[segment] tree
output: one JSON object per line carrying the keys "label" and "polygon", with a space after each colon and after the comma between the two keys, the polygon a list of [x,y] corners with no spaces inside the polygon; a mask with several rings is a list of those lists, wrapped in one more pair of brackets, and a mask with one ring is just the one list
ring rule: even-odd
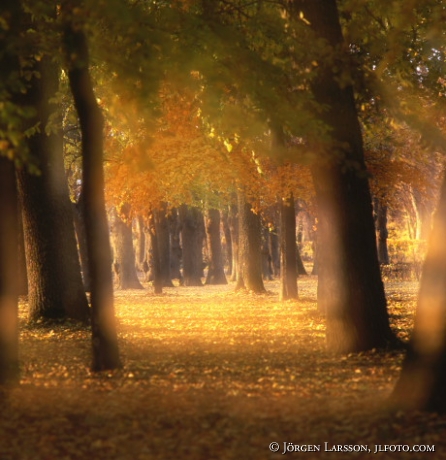
{"label": "tree", "polygon": [[166,202],[162,202],[159,207],[159,208],[155,213],[156,220],[155,220],[158,238],[158,248],[160,264],[161,275],[163,287],[173,287],[171,276],[171,239],[168,215],[168,207]]}
{"label": "tree", "polygon": [[296,233],[295,206],[292,193],[288,198],[282,201],[280,212],[281,217],[280,240],[281,270],[281,281],[280,296],[281,300],[295,299],[298,297],[297,278],[297,256]]}
{"label": "tree", "polygon": [[[19,373],[18,297],[18,234],[19,227],[18,204],[18,198],[15,166],[14,162],[20,155],[19,145],[14,145],[5,128],[8,115],[6,108],[9,102],[14,104],[21,86],[15,88],[12,84],[16,78],[20,67],[20,62],[14,41],[20,29],[21,11],[21,1],[7,0],[0,5],[0,16],[6,20],[7,28],[3,24],[0,28],[0,97],[3,102],[3,109],[0,113],[0,141],[6,135],[6,142],[2,142],[0,150],[0,385],[8,384],[17,380]],[[13,126],[10,120],[9,127]]]}
{"label": "tree", "polygon": [[182,247],[183,269],[183,286],[202,286],[203,258],[202,254],[204,231],[203,215],[201,211],[198,207],[190,207],[186,205],[182,205],[179,209],[179,213],[181,224],[181,237]]}
{"label": "tree", "polygon": [[18,204],[14,162],[0,155],[0,285],[0,385],[17,379],[19,367],[18,352],[18,289],[17,278],[18,272],[17,255],[18,243],[17,239],[18,221]]}
{"label": "tree", "polygon": [[58,90],[58,68],[47,55],[39,61],[33,61],[33,74],[22,103],[35,109],[35,117],[27,120],[28,129],[36,125],[42,126],[27,139],[30,159],[38,168],[38,174],[31,172],[29,167],[23,166],[17,171],[23,222],[28,281],[29,305],[29,320],[69,317],[86,322],[89,317],[89,308],[82,281],[74,231],[73,215],[63,163],[60,127],[49,126],[50,120],[57,108],[50,102]]}
{"label": "tree", "polygon": [[390,263],[387,242],[388,237],[387,220],[387,212],[388,208],[386,204],[382,203],[378,198],[374,198],[374,208],[376,224],[377,238],[378,259],[380,264],[387,265]]}
{"label": "tree", "polygon": [[69,83],[78,115],[82,134],[82,179],[84,198],[84,207],[91,285],[91,309],[93,357],[92,370],[97,371],[121,367],[116,330],[113,300],[113,290],[111,268],[111,252],[104,196],[103,149],[103,118],[95,96],[89,70],[89,57],[87,40],[80,23],[76,17],[76,8],[71,4],[64,4],[64,43],[67,62]]}
{"label": "tree", "polygon": [[444,388],[446,384],[446,251],[446,176],[444,176],[441,188],[440,196],[433,227],[429,241],[428,251],[423,268],[419,291],[414,330],[411,339],[409,349],[405,358],[400,376],[392,395],[393,402],[400,407],[446,413],[446,401],[444,397]]}
{"label": "tree", "polygon": [[211,208],[207,210],[206,221],[206,232],[208,239],[210,257],[209,258],[209,263],[208,272],[206,280],[206,284],[210,284],[214,285],[221,284],[227,284],[227,280],[224,271],[221,240],[220,233],[220,210]]}
{"label": "tree", "polygon": [[255,211],[250,203],[246,202],[245,192],[241,190],[238,193],[238,221],[239,225],[238,238],[238,269],[237,274],[236,289],[246,289],[255,293],[260,293],[265,291],[262,275],[261,233],[261,225],[260,214]]}
{"label": "tree", "polygon": [[136,267],[135,252],[133,247],[132,226],[132,217],[129,203],[124,203],[120,208],[115,210],[111,227],[112,228],[113,254],[114,255],[113,266],[116,276],[118,289],[144,289],[138,278]]}
{"label": "tree", "polygon": [[146,256],[149,262],[147,263],[150,265],[150,269],[149,280],[151,277],[153,281],[154,293],[157,294],[161,294],[163,287],[163,282],[159,249],[158,229],[156,225],[156,211],[151,211],[149,212],[147,220],[147,227],[150,239],[150,253]]}
{"label": "tree", "polygon": [[308,22],[314,34],[314,40],[323,40],[330,57],[318,62],[318,71],[310,86],[316,101],[323,108],[319,117],[330,130],[330,138],[325,145],[318,144],[319,156],[312,165],[312,173],[317,198],[319,225],[318,231],[319,243],[319,269],[318,304],[327,314],[327,342],[330,349],[337,352],[351,352],[392,346],[397,342],[390,328],[385,296],[377,255],[371,199],[367,178],[360,127],[349,77],[341,73],[346,71],[346,64],[342,65],[346,51],[335,0],[290,1],[292,14],[296,17],[301,14]]}

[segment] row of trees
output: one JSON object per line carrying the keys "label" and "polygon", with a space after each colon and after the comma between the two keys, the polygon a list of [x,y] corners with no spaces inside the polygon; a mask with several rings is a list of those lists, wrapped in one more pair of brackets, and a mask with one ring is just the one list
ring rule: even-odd
{"label": "row of trees", "polygon": [[[259,290],[260,270],[260,212],[268,206],[267,195],[281,207],[282,297],[296,296],[296,272],[294,200],[302,191],[297,176],[307,164],[315,192],[318,220],[318,305],[327,317],[327,345],[338,353],[399,346],[390,327],[376,244],[371,194],[366,159],[381,172],[409,161],[398,156],[395,139],[402,129],[409,129],[412,142],[438,150],[444,149],[441,120],[443,85],[443,3],[432,0],[421,4],[374,0],[286,0],[275,2],[188,0],[146,2],[98,1],[31,2],[3,1],[1,8],[1,120],[0,124],[2,208],[0,215],[0,311],[2,320],[0,356],[1,381],[5,381],[17,374],[17,297],[16,276],[17,194],[21,205],[31,319],[45,311],[48,317],[92,318],[93,370],[110,369],[120,365],[114,322],[109,232],[105,210],[103,156],[104,132],[108,154],[111,196],[116,202],[115,228],[129,226],[131,214],[142,216],[152,242],[157,285],[161,279],[161,252],[166,202],[177,208],[183,222],[183,264],[198,262],[184,253],[195,245],[187,230],[197,222],[195,200],[207,200],[209,234],[218,223],[216,210],[222,204],[239,206],[237,285]],[[413,351],[403,371],[402,386],[411,368],[419,380],[417,401],[436,401],[444,369],[444,283],[438,281],[446,269],[431,245],[420,290],[420,320],[416,327]],[[82,284],[72,214],[62,156],[64,130],[66,140],[74,122],[81,131],[81,193],[78,203],[79,247],[83,246],[91,294],[89,308]],[[443,225],[440,214],[434,226],[432,242],[442,249]],[[438,329],[434,340],[428,340],[431,314],[433,304]],[[263,189],[276,181],[271,195]],[[146,171],[155,166],[156,180]],[[376,142],[377,133],[391,132]],[[220,250],[209,240],[214,255]],[[383,201],[389,192],[375,195]],[[268,152],[273,160],[261,159]],[[89,53],[95,53],[91,67]]]}

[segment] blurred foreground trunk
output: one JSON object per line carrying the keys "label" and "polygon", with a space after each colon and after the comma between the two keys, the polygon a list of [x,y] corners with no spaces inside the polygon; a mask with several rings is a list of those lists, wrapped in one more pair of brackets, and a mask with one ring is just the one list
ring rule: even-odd
{"label": "blurred foreground trunk", "polygon": [[112,261],[108,225],[105,207],[103,160],[103,118],[95,96],[88,66],[89,59],[87,41],[81,25],[77,23],[73,11],[77,5],[70,4],[65,12],[64,36],[65,52],[68,62],[68,77],[80,123],[82,135],[82,181],[85,203],[84,212],[87,240],[89,267],[91,279],[92,337],[93,354],[92,371],[98,371],[117,368],[121,366],[119,354],[115,320],[111,266]]}
{"label": "blurred foreground trunk", "polygon": [[412,335],[408,352],[404,361],[400,377],[393,392],[392,399],[397,406],[406,409],[424,410],[442,413],[446,413],[446,400],[444,392],[446,385],[446,176],[444,176],[438,206],[429,240],[428,250],[421,277],[414,331]]}

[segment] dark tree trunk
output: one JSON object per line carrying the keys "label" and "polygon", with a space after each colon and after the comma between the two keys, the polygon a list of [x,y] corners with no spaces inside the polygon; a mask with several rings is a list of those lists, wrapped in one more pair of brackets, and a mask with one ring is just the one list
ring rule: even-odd
{"label": "dark tree trunk", "polygon": [[73,13],[71,10],[66,12],[69,19],[65,25],[64,36],[65,53],[68,61],[68,78],[75,105],[79,118],[82,135],[82,149],[83,169],[82,179],[85,202],[84,210],[87,239],[89,265],[91,278],[92,335],[93,355],[92,370],[97,371],[117,368],[121,366],[115,322],[115,316],[113,298],[113,285],[111,269],[111,251],[108,225],[105,207],[104,188],[103,155],[103,118],[95,96],[89,73],[88,62],[88,44],[83,31],[76,25],[71,22]]}
{"label": "dark tree trunk", "polygon": [[15,170],[13,162],[0,155],[0,385],[14,381],[18,378],[19,370],[18,345],[18,292],[17,275],[18,271],[17,256],[18,243],[17,239],[18,227],[18,209]]}
{"label": "dark tree trunk", "polygon": [[[318,275],[319,261],[319,233],[317,230],[317,221],[315,218],[312,233],[312,239],[313,261],[313,265],[311,275]],[[320,310],[320,305],[319,308]]]}
{"label": "dark tree trunk", "polygon": [[272,268],[274,277],[280,277],[280,253],[279,232],[276,224],[272,224],[274,225],[269,229],[269,249],[271,256]]}
{"label": "dark tree trunk", "polygon": [[[324,157],[312,165],[312,174],[316,192],[319,219],[320,253],[318,303],[327,314],[327,342],[330,349],[336,352],[350,352],[387,347],[397,342],[390,328],[383,285],[381,278],[377,254],[371,199],[365,166],[361,131],[356,110],[352,85],[339,85],[335,66],[328,60],[329,64],[319,63],[318,74],[311,86],[316,101],[325,109],[319,116],[330,129],[332,144],[319,146]],[[296,16],[302,13],[309,22],[316,36],[324,39],[333,47],[343,47],[343,38],[335,0],[296,0],[292,2]]]}
{"label": "dark tree trunk", "polygon": [[444,391],[446,384],[446,175],[442,184],[439,202],[430,237],[426,259],[424,264],[421,278],[415,322],[415,326],[411,339],[409,351],[404,361],[400,377],[393,392],[392,399],[395,404],[405,409],[425,410],[442,413],[446,413],[446,402]]}
{"label": "dark tree trunk", "polygon": [[113,242],[113,252],[114,258],[113,263],[113,267],[116,277],[116,287],[121,290],[132,289],[144,289],[137,276],[134,248],[133,244],[132,221],[130,215],[130,205],[124,204],[120,209],[115,211],[112,228]]}
{"label": "dark tree trunk", "polygon": [[291,196],[285,199],[280,203],[281,219],[280,244],[281,262],[281,279],[280,300],[298,299],[297,274],[297,256],[295,210],[294,198],[291,193]]}
{"label": "dark tree trunk", "polygon": [[78,199],[77,203],[74,204],[74,212],[73,210],[75,229],[76,233],[80,259],[83,283],[86,292],[91,292],[91,280],[89,270],[88,253],[87,244],[87,240],[84,217],[83,204],[84,206],[83,192],[81,192]]}
{"label": "dark tree trunk", "polygon": [[387,222],[387,206],[382,203],[378,198],[374,198],[374,206],[376,227],[377,237],[377,241],[378,259],[380,264],[387,265],[390,263],[389,258],[387,242],[388,237]]}
{"label": "dark tree trunk", "polygon": [[28,295],[28,280],[26,264],[25,244],[23,226],[22,214],[21,209],[18,203],[18,253],[17,257],[18,269],[18,295]]}
{"label": "dark tree trunk", "polygon": [[144,230],[144,225],[142,216],[137,216],[135,220],[136,234],[135,257],[135,261],[136,267],[138,272],[143,272],[143,265],[145,258],[145,249],[146,243],[145,238],[146,236]]}
{"label": "dark tree trunk", "polygon": [[167,204],[162,202],[160,208],[155,212],[156,220],[157,233],[159,257],[163,287],[173,287],[170,270],[171,270],[171,252],[170,239],[169,224],[167,214]]}
{"label": "dark tree trunk", "polygon": [[238,212],[238,208],[236,204],[231,204],[229,210],[228,222],[231,234],[232,252],[232,259],[230,281],[236,281],[239,268],[238,258],[239,250],[239,231]]}
{"label": "dark tree trunk", "polygon": [[182,250],[180,240],[181,226],[177,208],[173,208],[168,218],[169,224],[170,241],[171,259],[171,270],[170,274],[172,279],[178,279],[180,285],[184,284],[183,283],[183,278],[181,272],[182,254]]}
{"label": "dark tree trunk", "polygon": [[209,252],[210,254],[208,271],[206,280],[206,284],[215,285],[227,284],[227,280],[224,271],[221,240],[220,235],[220,212],[216,209],[208,209],[206,223],[206,231],[208,239]]}
{"label": "dark tree trunk", "polygon": [[89,308],[82,281],[74,230],[72,204],[69,199],[68,187],[63,162],[63,144],[61,132],[46,134],[45,128],[55,109],[49,102],[58,90],[58,69],[47,56],[35,64],[35,71],[40,73],[40,77],[34,77],[25,97],[26,103],[36,109],[36,118],[30,121],[31,125],[39,123],[42,129],[30,137],[28,142],[31,159],[36,162],[40,170],[39,175],[30,174],[25,167],[18,171],[18,177],[23,223],[28,281],[29,315],[30,320],[70,317],[82,321],[87,321],[89,316]]}
{"label": "dark tree trunk", "polygon": [[202,228],[203,224],[203,216],[200,210],[196,207],[189,207],[183,204],[179,210],[182,229],[181,233],[183,262],[183,282],[184,286],[202,286],[203,258],[202,256],[203,242]]}
{"label": "dark tree trunk", "polygon": [[260,293],[265,291],[262,276],[261,232],[261,224],[260,215],[253,212],[251,204],[247,203],[243,192],[238,192],[239,227],[239,255],[238,253],[239,269],[237,275],[236,290],[245,288],[255,293]]}
{"label": "dark tree trunk", "polygon": [[261,234],[262,232],[261,243],[262,265],[262,275],[264,280],[273,280],[272,257],[270,251],[270,233],[268,227],[262,224]]}
{"label": "dark tree trunk", "polygon": [[150,271],[149,280],[153,282],[154,294],[162,294],[163,290],[163,281],[160,258],[159,247],[160,247],[158,237],[158,229],[156,225],[156,211],[152,210],[149,214],[148,221],[148,228],[150,237],[151,245],[150,243],[151,253],[149,256]]}
{"label": "dark tree trunk", "polygon": [[224,247],[226,255],[226,263],[227,267],[226,274],[230,275],[232,274],[233,256],[232,239],[229,222],[229,214],[227,210],[224,210],[221,215],[224,235],[225,241],[225,245]]}
{"label": "dark tree trunk", "polygon": [[[4,156],[7,152],[0,150],[0,385],[15,383],[19,376],[19,361],[18,306],[18,243],[19,221],[17,187],[14,162]],[[0,5],[0,17],[8,19],[7,27],[2,27],[0,34],[0,81],[3,83],[11,80],[12,75],[19,72],[20,66],[19,58],[13,49],[8,49],[8,45],[16,40],[20,29],[21,15],[21,2],[16,0],[4,0]],[[16,93],[4,94],[11,88],[2,87],[2,103],[8,98],[14,101]],[[0,129],[4,130],[3,124]]]}

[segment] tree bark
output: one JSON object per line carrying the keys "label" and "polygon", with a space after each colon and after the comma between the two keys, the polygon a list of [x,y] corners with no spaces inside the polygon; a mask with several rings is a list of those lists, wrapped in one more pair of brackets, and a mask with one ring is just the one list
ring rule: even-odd
{"label": "tree bark", "polygon": [[208,271],[206,280],[206,284],[215,285],[227,284],[227,280],[224,271],[221,240],[220,235],[220,212],[216,209],[208,209],[207,213],[206,226],[210,256]]}
{"label": "tree bark", "polygon": [[95,96],[89,72],[88,44],[84,33],[80,25],[74,23],[71,4],[66,12],[64,35],[65,52],[68,62],[68,77],[80,123],[82,135],[82,157],[83,161],[82,182],[85,201],[84,211],[91,279],[92,336],[93,354],[92,371],[98,371],[121,367],[115,321],[115,316],[113,300],[113,286],[111,268],[111,252],[104,194],[103,149],[103,118]]}
{"label": "tree bark", "polygon": [[143,289],[143,287],[138,279],[133,242],[132,223],[130,215],[130,205],[125,204],[115,211],[112,228],[114,256],[113,265],[117,281],[116,285],[117,289],[123,290],[130,289]]}
{"label": "tree bark", "polygon": [[158,246],[160,266],[163,287],[173,287],[171,276],[171,249],[169,225],[167,214],[167,204],[162,202],[160,208],[155,212],[157,232]]}
{"label": "tree bark", "polygon": [[295,207],[293,193],[287,198],[282,200],[280,204],[281,218],[280,244],[281,264],[281,279],[280,300],[298,299],[297,272],[297,256]]}
{"label": "tree bark", "polygon": [[[327,344],[332,351],[344,353],[393,346],[398,342],[390,329],[383,284],[381,278],[377,254],[371,199],[364,160],[362,137],[355,104],[352,86],[348,83],[341,86],[336,68],[343,68],[340,61],[334,64],[327,60],[319,63],[318,73],[311,86],[316,101],[325,110],[318,115],[330,130],[332,141],[330,145],[320,145],[322,157],[312,165],[312,174],[318,203],[320,254],[318,300],[320,308],[327,314]],[[296,0],[291,2],[295,15],[303,14],[313,30],[317,39],[324,39],[333,52],[345,46],[335,0]]]}
{"label": "tree bark", "polygon": [[420,284],[414,330],[411,339],[409,350],[404,361],[401,373],[392,395],[392,400],[396,405],[405,409],[425,410],[435,412],[446,413],[446,400],[444,396],[444,389],[446,385],[446,176],[444,176],[437,210],[432,231],[429,239],[428,250],[423,269]]}
{"label": "tree bark", "polygon": [[262,265],[262,275],[264,280],[272,280],[273,278],[272,257],[270,251],[270,235],[268,227],[263,224],[261,227],[261,243]]}
{"label": "tree bark", "polygon": [[183,277],[181,273],[182,249],[180,240],[181,236],[181,226],[177,208],[173,208],[168,218],[169,224],[170,243],[171,257],[171,270],[170,275],[172,279],[177,279],[180,285],[184,284],[183,283]]}
{"label": "tree bark", "polygon": [[183,261],[183,281],[184,286],[202,286],[203,259],[202,254],[203,244],[203,235],[202,231],[203,223],[203,216],[200,210],[196,207],[189,207],[183,204],[180,208],[180,217],[182,228],[181,234]]}
{"label": "tree bark", "polygon": [[250,291],[257,293],[265,292],[262,275],[261,233],[261,224],[260,215],[253,212],[251,204],[247,203],[243,192],[239,191],[238,195],[239,225],[239,253],[238,255],[239,267],[236,284],[236,290],[245,288]]}
{"label": "tree bark", "polygon": [[73,212],[74,216],[74,222],[78,245],[82,276],[84,287],[86,292],[91,292],[91,280],[89,270],[88,254],[87,241],[84,217],[84,213],[83,209],[84,203],[83,192],[81,191],[77,202],[73,204],[74,210]]}
{"label": "tree bark", "polygon": [[160,245],[158,239],[158,229],[156,225],[156,211],[152,210],[149,214],[148,221],[148,227],[151,243],[150,247],[151,249],[151,254],[149,255],[150,273],[149,280],[153,282],[154,294],[162,294],[163,290],[163,281],[160,258],[159,249]]}
{"label": "tree bark", "polygon": [[226,274],[231,276],[232,272],[233,257],[232,250],[232,238],[229,223],[229,214],[227,209],[223,211],[221,216],[222,218],[223,229],[225,241],[225,245],[224,247],[226,255],[226,263],[223,264],[227,266]]}
{"label": "tree bark", "polygon": [[63,318],[68,317],[87,322],[89,315],[89,308],[82,281],[74,230],[72,204],[69,199],[68,187],[63,162],[63,144],[61,132],[46,134],[45,129],[55,109],[49,102],[58,90],[58,69],[51,61],[49,57],[43,57],[40,62],[35,62],[34,69],[41,77],[33,77],[27,93],[24,97],[26,104],[36,108],[36,117],[28,123],[32,125],[39,123],[42,128],[28,139],[29,150],[31,158],[39,167],[39,175],[32,174],[23,166],[18,172],[18,178],[23,224],[28,282],[29,320]]}
{"label": "tree bark", "polygon": [[0,156],[0,385],[12,382],[18,378],[19,370],[18,345],[18,286],[17,282],[18,266],[17,262],[18,250],[18,242],[17,238],[18,226],[17,192],[14,163],[5,157]]}
{"label": "tree bark", "polygon": [[138,215],[135,220],[136,228],[135,260],[136,267],[138,272],[143,272],[143,265],[145,257],[145,249],[146,243],[145,238],[144,225],[142,216]]}
{"label": "tree bark", "polygon": [[[0,386],[17,382],[19,375],[19,346],[18,315],[19,263],[18,265],[19,229],[18,200],[15,166],[13,160],[4,156],[8,153],[0,149],[0,156]],[[12,76],[19,73],[20,67],[19,58],[14,49],[9,47],[17,38],[21,29],[22,8],[20,0],[4,0],[0,5],[0,17],[7,18],[7,28],[3,26],[0,32],[0,81],[4,83],[10,81]],[[17,95],[7,84],[2,89],[3,103],[7,98],[14,102]],[[2,121],[1,129],[5,128]]]}
{"label": "tree bark", "polygon": [[272,226],[269,230],[269,251],[271,255],[271,259],[273,274],[273,276],[277,278],[280,277],[280,249],[279,234],[279,230],[277,226],[277,222],[272,225]]}
{"label": "tree bark", "polygon": [[230,279],[232,281],[236,281],[239,270],[238,256],[239,252],[239,233],[238,212],[238,208],[236,204],[231,204],[229,208],[229,213],[228,220],[229,228],[231,233],[232,253],[232,259]]}
{"label": "tree bark", "polygon": [[387,222],[387,205],[385,205],[377,198],[375,198],[374,203],[375,217],[376,221],[377,243],[378,259],[380,264],[384,265],[388,265],[390,263],[387,242],[388,237]]}

